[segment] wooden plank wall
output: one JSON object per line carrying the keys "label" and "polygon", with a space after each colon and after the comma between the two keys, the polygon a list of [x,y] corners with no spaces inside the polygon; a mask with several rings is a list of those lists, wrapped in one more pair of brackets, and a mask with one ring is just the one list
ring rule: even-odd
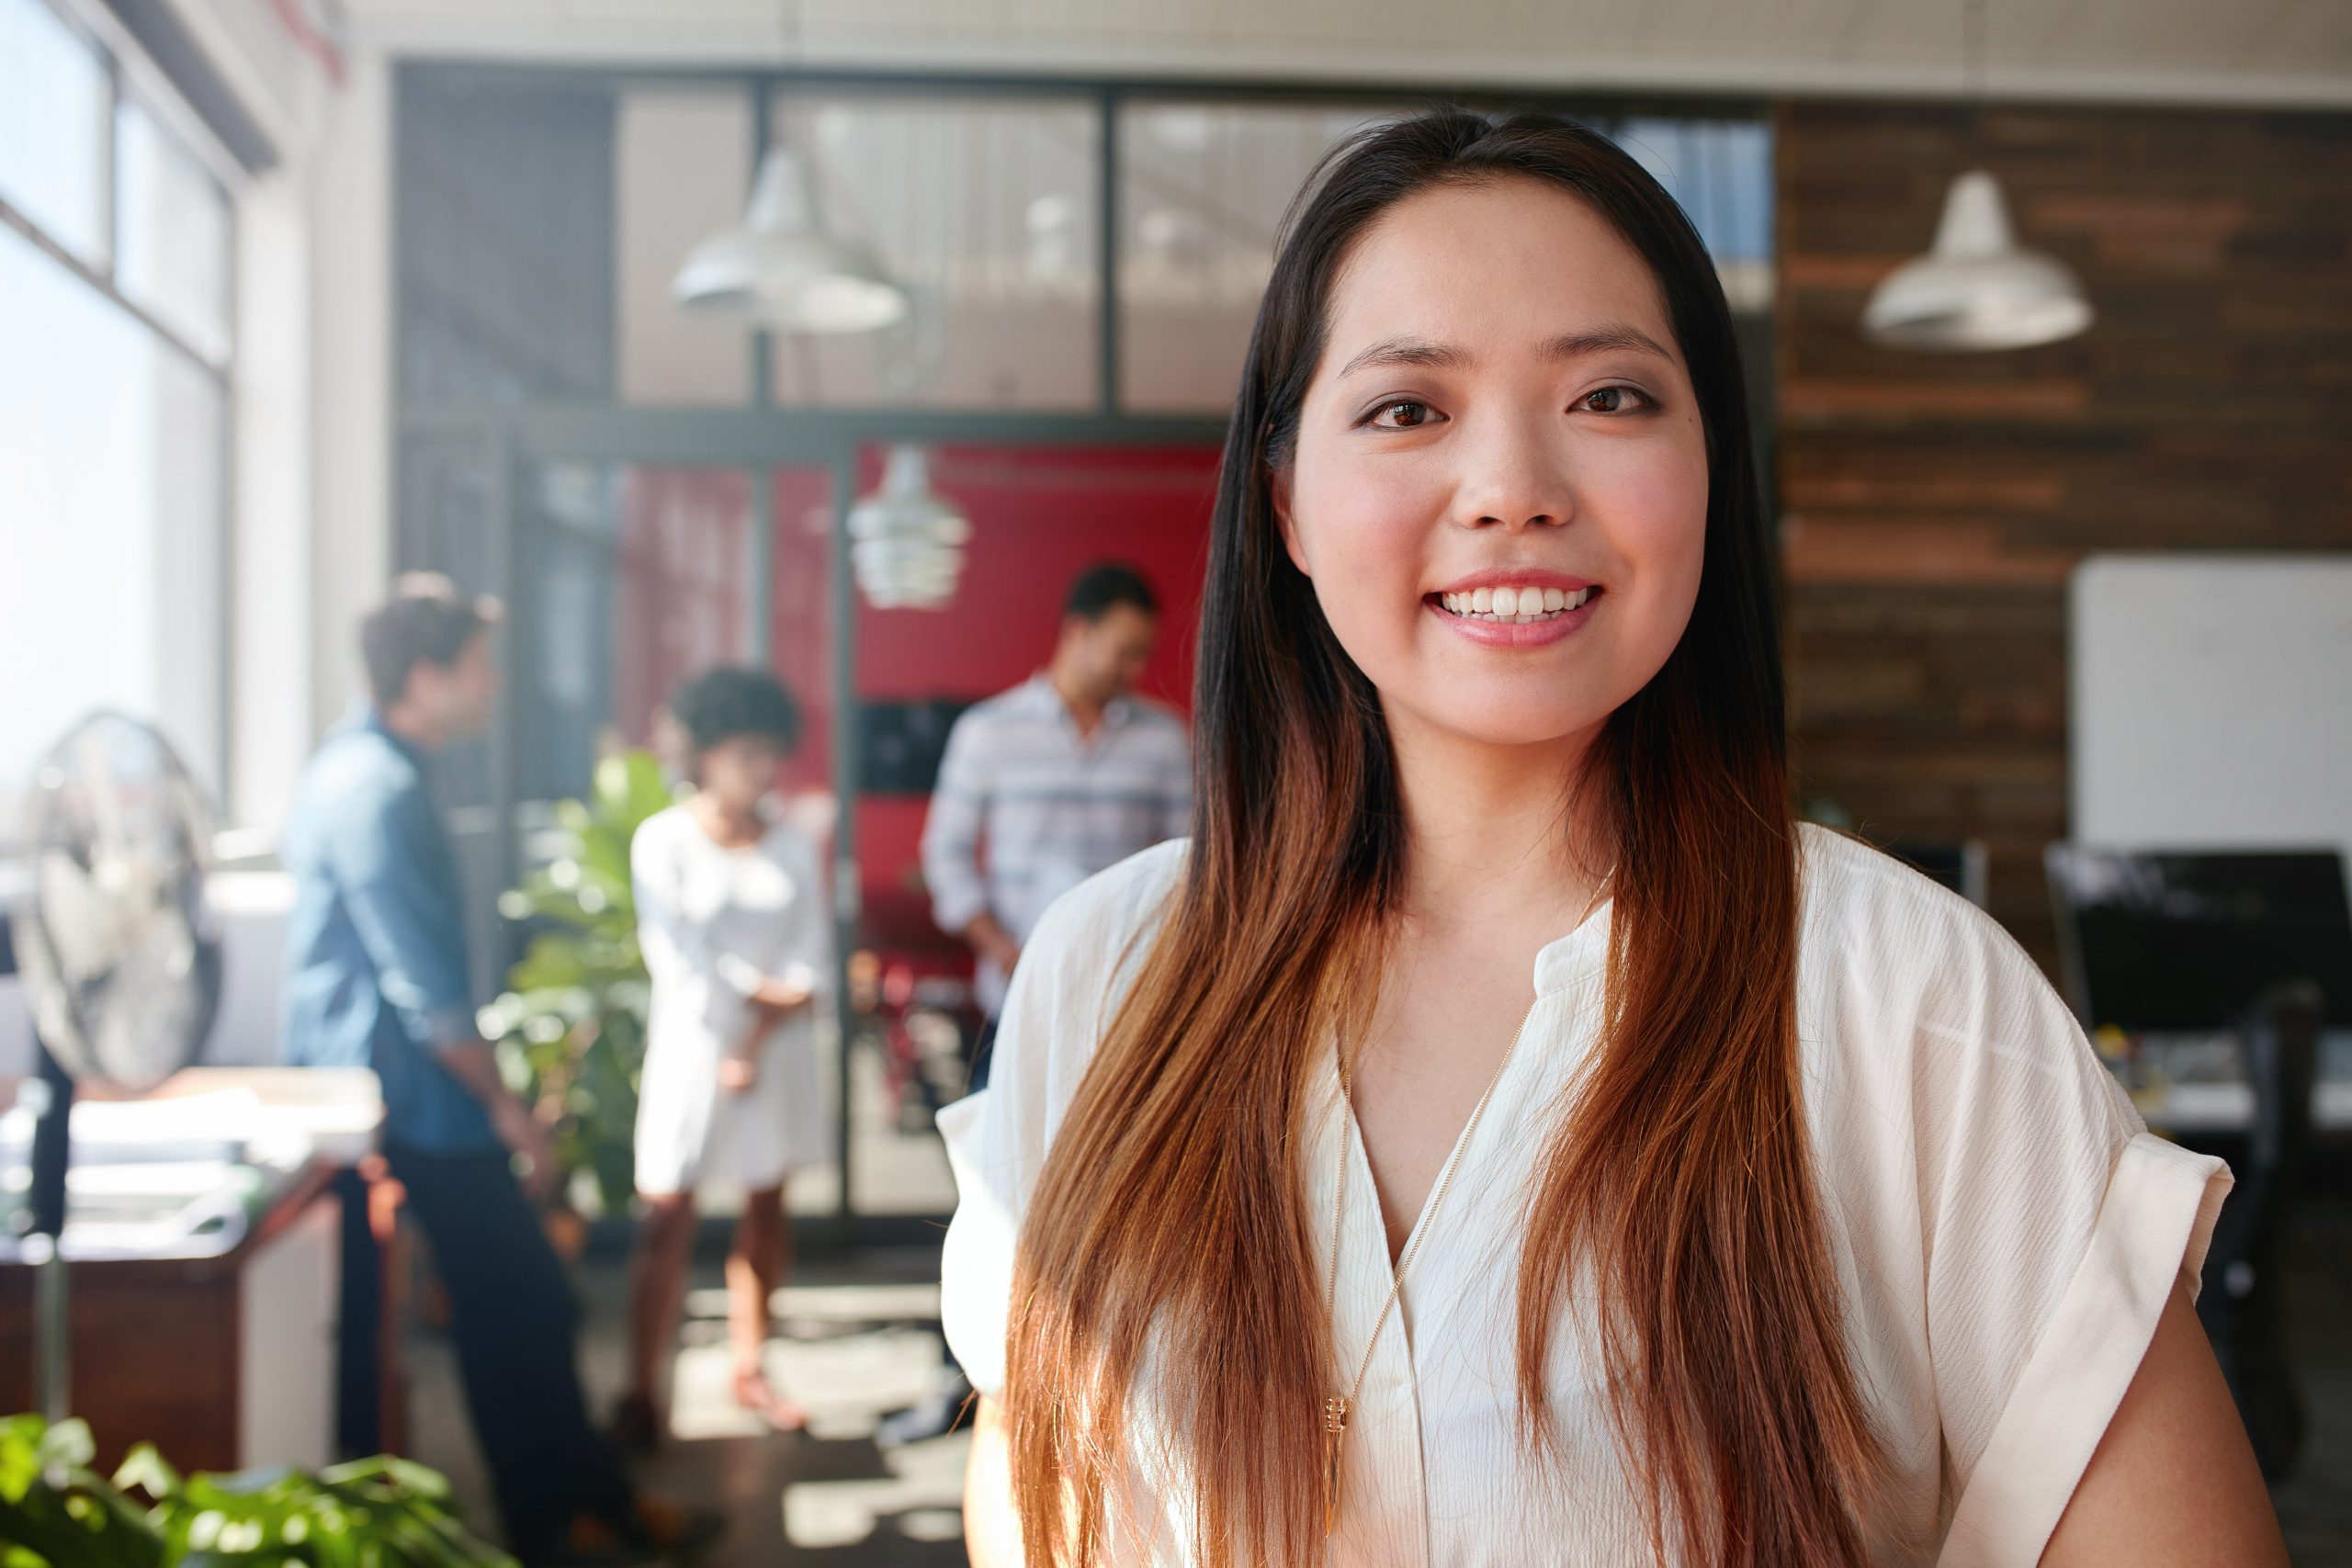
{"label": "wooden plank wall", "polygon": [[[1796,760],[1804,797],[1836,800],[1872,837],[1982,838],[1990,848],[1992,910],[2048,967],[2055,952],[2040,851],[2066,831],[2065,586],[2071,567],[2090,550],[2352,548],[2352,115],[2171,109],[1997,108],[1977,115],[1946,107],[1807,101],[1778,108],[1777,464]],[[1874,348],[1859,335],[1858,317],[1875,281],[1929,243],[1950,176],[1974,163],[2002,178],[2023,243],[2058,254],[2083,277],[2099,319],[2075,341],[2020,353],[1943,357]]]}

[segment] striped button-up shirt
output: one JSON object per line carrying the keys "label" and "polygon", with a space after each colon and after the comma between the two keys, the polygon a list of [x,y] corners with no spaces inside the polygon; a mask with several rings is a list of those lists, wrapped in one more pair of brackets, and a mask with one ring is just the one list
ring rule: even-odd
{"label": "striped button-up shirt", "polygon": [[[1159,705],[1131,696],[1114,700],[1091,735],[1083,735],[1056,689],[1042,672],[1020,686],[973,706],[957,719],[945,747],[922,840],[922,866],[939,926],[958,933],[981,913],[990,914],[1016,942],[1025,942],[1046,905],[1080,881],[1150,845],[1189,832],[1190,773],[1188,739],[1181,718]],[[984,959],[978,978],[980,1001],[991,1017],[1001,1003],[1006,977]]]}

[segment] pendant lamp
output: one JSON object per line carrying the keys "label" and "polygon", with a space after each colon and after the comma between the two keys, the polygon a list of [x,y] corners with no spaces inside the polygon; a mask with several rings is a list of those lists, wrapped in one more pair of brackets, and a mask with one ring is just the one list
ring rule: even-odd
{"label": "pendant lamp", "polygon": [[805,170],[789,148],[775,144],[763,155],[744,222],[705,240],[689,254],[672,285],[674,299],[689,310],[747,314],[769,328],[811,333],[844,333],[876,330],[900,321],[909,311],[908,297],[865,246],[828,231],[815,218]]}
{"label": "pendant lamp", "polygon": [[2063,340],[2086,330],[2095,315],[2075,276],[2057,259],[2016,244],[1998,183],[1989,172],[1980,169],[1961,173],[1949,189],[1931,252],[1899,267],[1878,285],[1861,320],[1866,336],[1887,346],[1949,352],[1982,352],[2027,347]]}
{"label": "pendant lamp", "polygon": [[[1941,352],[1985,352],[2029,347],[2070,338],[2089,327],[2095,314],[2076,277],[2057,259],[2017,244],[1999,185],[1992,174],[1979,167],[1958,175],[1947,193],[1932,249],[1928,254],[1902,265],[1880,282],[1864,310],[1861,324],[1866,338],[1888,346]],[[1985,0],[1966,0],[1962,9],[1964,89],[1972,118],[1982,115],[1984,96]]]}
{"label": "pendant lamp", "polygon": [[875,492],[856,502],[847,520],[854,575],[869,603],[877,609],[944,607],[953,597],[972,529],[969,521],[954,503],[930,490],[925,450],[915,445],[893,445],[887,453],[881,483]]}

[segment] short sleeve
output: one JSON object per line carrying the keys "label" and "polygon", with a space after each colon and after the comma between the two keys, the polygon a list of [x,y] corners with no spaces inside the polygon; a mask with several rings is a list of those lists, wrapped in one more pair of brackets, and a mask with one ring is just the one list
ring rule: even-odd
{"label": "short sleeve", "polygon": [[1939,1562],[1943,1568],[2032,1568],[2138,1368],[2177,1279],[2195,1291],[2213,1224],[2232,1180],[2226,1166],[2153,1136],[2048,982],[2007,934],[1972,906],[1927,886],[1899,887],[1880,928],[1881,952],[1906,949],[1926,977],[1890,987],[1886,1000],[1907,1016],[1884,1021],[1914,1044],[1913,1100],[1928,1352],[1955,1503]]}
{"label": "short sleeve", "polygon": [[957,1188],[958,1203],[943,1246],[941,1273],[943,1328],[951,1350],[976,1391],[993,1398],[1002,1391],[1014,1257],[1020,1220],[1042,1165],[1046,1137],[1042,1090],[1032,1064],[1052,1045],[1043,1035],[1051,1003],[1037,993],[1049,988],[1034,942],[1018,967],[998,1021],[989,1086],[943,1109],[936,1117]]}
{"label": "short sleeve", "polygon": [[958,1189],[958,1204],[943,1245],[941,1319],[949,1346],[976,1391],[994,1398],[1002,1389],[1019,1227],[1056,1130],[1149,937],[1145,928],[1161,908],[1187,846],[1181,839],[1149,849],[1075,887],[1049,906],[1026,945],[999,1017],[989,1087],[942,1110],[936,1117]]}

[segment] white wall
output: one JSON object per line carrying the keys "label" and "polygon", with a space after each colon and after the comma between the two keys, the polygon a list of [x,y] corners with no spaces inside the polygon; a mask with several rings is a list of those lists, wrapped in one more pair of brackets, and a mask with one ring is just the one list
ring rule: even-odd
{"label": "white wall", "polygon": [[310,633],[311,374],[308,317],[310,252],[306,190],[299,172],[269,175],[240,199],[238,216],[238,344],[235,381],[231,592],[229,820],[246,826],[281,821],[297,772],[312,739]]}
{"label": "white wall", "polygon": [[308,182],[311,253],[309,311],[311,400],[312,411],[308,694],[311,733],[315,738],[354,702],[362,691],[356,649],[356,623],[385,589],[391,564],[392,280],[390,272],[391,101],[390,63],[379,53],[355,53],[334,114],[311,161]]}

